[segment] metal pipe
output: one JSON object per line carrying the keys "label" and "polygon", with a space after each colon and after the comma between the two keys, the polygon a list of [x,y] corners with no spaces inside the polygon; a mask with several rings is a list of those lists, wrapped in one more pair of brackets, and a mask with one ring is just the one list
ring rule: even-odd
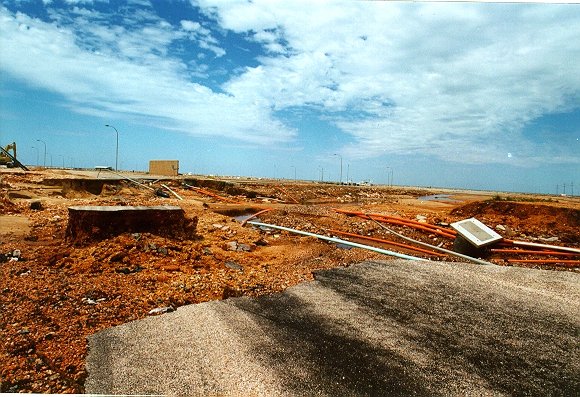
{"label": "metal pipe", "polygon": [[493,263],[475,258],[449,250],[429,244],[418,241],[400,234],[396,232],[377,221],[371,217],[368,217],[373,221],[383,228],[397,236],[407,241],[415,243],[419,245],[443,252],[448,254],[465,259],[478,264],[485,265],[494,265]]}
{"label": "metal pipe", "polygon": [[575,253],[580,254],[580,249],[578,249],[567,247],[551,245],[536,243],[520,241],[508,240],[503,240],[505,241],[512,244],[517,246],[532,247],[550,249],[559,251],[563,251]]}
{"label": "metal pipe", "polygon": [[323,240],[354,247],[360,248],[395,257],[409,260],[430,261],[425,259],[408,255],[402,254],[395,252],[374,247],[352,242],[345,240],[340,239],[316,234],[312,233],[270,224],[260,223],[262,222],[249,221],[248,224],[286,231],[293,233],[317,238]]}
{"label": "metal pipe", "polygon": [[168,190],[170,192],[180,200],[183,200],[183,198],[176,193],[176,192],[171,189],[166,185],[165,184],[161,184],[161,186]]}
{"label": "metal pipe", "polygon": [[155,189],[148,186],[139,182],[128,177],[111,170],[108,171],[111,172],[117,175],[134,183],[141,186],[153,191],[155,191]]}

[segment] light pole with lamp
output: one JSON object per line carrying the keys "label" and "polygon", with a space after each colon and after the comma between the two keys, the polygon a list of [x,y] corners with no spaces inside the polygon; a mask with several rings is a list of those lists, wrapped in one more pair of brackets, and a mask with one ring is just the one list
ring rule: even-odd
{"label": "light pole with lamp", "polygon": [[340,184],[342,184],[342,156],[339,154],[334,154],[334,156],[338,156],[340,159]]}
{"label": "light pole with lamp", "polygon": [[43,165],[45,169],[46,167],[46,154],[47,156],[46,149],[46,144],[43,140],[37,139],[37,141],[43,143],[44,147],[44,161]]}
{"label": "light pole with lamp", "polygon": [[39,149],[35,147],[32,147],[32,149],[36,149],[36,165],[38,168],[39,163],[38,165],[39,161]]}
{"label": "light pole with lamp", "polygon": [[104,126],[112,128],[116,131],[116,158],[115,167],[115,171],[118,171],[118,140],[119,138],[118,131],[114,126],[107,124]]}

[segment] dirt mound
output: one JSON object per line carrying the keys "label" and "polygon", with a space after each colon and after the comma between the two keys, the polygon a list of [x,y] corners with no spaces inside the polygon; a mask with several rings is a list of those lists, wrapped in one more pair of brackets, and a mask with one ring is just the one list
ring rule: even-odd
{"label": "dirt mound", "polygon": [[580,210],[546,205],[532,204],[503,201],[484,201],[480,202],[474,202],[458,207],[451,211],[452,215],[464,218],[473,217],[487,221],[491,227],[496,226],[492,223],[508,225],[516,230],[533,236],[544,237],[557,236],[561,241],[569,243],[580,243],[580,235],[578,231],[580,224]]}

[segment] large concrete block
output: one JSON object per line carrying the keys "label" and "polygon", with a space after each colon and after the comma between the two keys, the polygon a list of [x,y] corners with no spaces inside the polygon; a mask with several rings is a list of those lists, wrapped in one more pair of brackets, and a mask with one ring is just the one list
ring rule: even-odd
{"label": "large concrete block", "polygon": [[69,218],[66,233],[66,239],[78,245],[94,240],[100,240],[128,232],[145,232],[177,238],[190,239],[194,237],[197,224],[197,217],[190,218],[186,217],[184,210],[177,206],[74,206],[68,208]]}

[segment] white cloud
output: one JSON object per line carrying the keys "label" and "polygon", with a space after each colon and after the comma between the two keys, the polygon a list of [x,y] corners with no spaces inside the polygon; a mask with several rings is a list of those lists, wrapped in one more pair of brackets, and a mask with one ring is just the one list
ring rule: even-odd
{"label": "white cloud", "polygon": [[105,46],[95,51],[79,46],[73,31],[34,19],[22,14],[12,15],[4,9],[0,9],[0,31],[2,56],[0,60],[0,70],[27,81],[32,84],[64,95],[70,102],[70,107],[79,112],[96,115],[127,115],[161,128],[178,130],[198,135],[219,136],[250,142],[269,144],[286,141],[293,136],[294,132],[272,118],[268,110],[251,103],[245,103],[228,95],[217,93],[206,87],[186,80],[186,66],[177,60],[163,56],[164,49],[171,41],[173,32],[162,23],[145,27],[132,33],[120,28],[109,37],[101,28],[92,29],[92,33],[102,39],[116,40],[119,52],[107,51]]}
{"label": "white cloud", "polygon": [[[515,152],[515,146],[521,149],[520,161],[542,158],[535,153],[541,149],[546,155],[543,161],[552,161],[554,152],[570,150],[554,141],[549,148],[528,142],[521,133],[525,125],[540,116],[579,107],[580,77],[576,70],[580,60],[580,8],[574,6],[473,4],[430,4],[375,2],[283,2],[273,5],[271,1],[199,1],[217,17],[223,27],[238,32],[254,32],[253,37],[267,48],[273,43],[286,40],[290,55],[260,59],[262,64],[227,83],[224,88],[235,96],[261,98],[275,109],[301,105],[320,106],[328,119],[354,138],[355,143],[344,148],[344,154],[353,157],[365,157],[387,153],[427,154],[446,159],[469,162],[508,161],[505,150],[497,149],[502,145]],[[363,112],[364,116],[346,120],[340,111]],[[558,158],[575,158],[563,155]]]}
{"label": "white cloud", "polygon": [[[541,147],[525,137],[523,127],[540,116],[579,107],[580,75],[576,70],[580,60],[580,10],[577,6],[541,5],[415,3],[407,2],[344,2],[198,0],[204,12],[218,21],[220,30],[241,33],[264,48],[257,67],[247,67],[221,85],[225,95],[190,81],[190,77],[206,74],[211,57],[224,58],[228,55],[206,23],[182,19],[176,28],[158,17],[151,9],[139,9],[127,15],[123,25],[110,26],[107,16],[77,6],[67,15],[53,11],[54,25],[0,9],[1,70],[67,97],[75,111],[101,115],[123,112],[162,127],[198,134],[223,136],[246,141],[272,143],[291,140],[296,133],[274,117],[274,112],[303,107],[317,110],[323,118],[351,137],[341,153],[352,159],[393,153],[430,156],[473,163],[580,161],[566,146],[556,140]],[[201,52],[188,61],[173,58],[170,49],[173,42],[187,39],[212,53]]]}
{"label": "white cloud", "polygon": [[187,20],[183,20],[181,21],[180,21],[182,28],[187,31],[195,31],[201,28],[201,25],[197,22]]}

